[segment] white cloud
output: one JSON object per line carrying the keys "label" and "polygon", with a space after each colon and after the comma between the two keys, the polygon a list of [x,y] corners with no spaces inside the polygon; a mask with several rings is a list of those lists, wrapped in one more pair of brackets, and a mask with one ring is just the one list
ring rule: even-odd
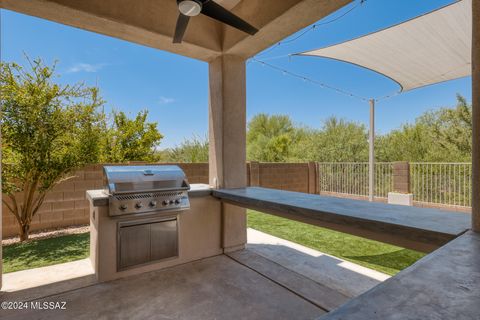
{"label": "white cloud", "polygon": [[97,72],[103,68],[106,64],[105,63],[97,64],[81,63],[77,63],[69,68],[66,73],[71,73],[84,72],[93,73]]}
{"label": "white cloud", "polygon": [[161,96],[159,99],[159,103],[162,104],[170,104],[176,101],[175,100],[174,98],[173,98]]}

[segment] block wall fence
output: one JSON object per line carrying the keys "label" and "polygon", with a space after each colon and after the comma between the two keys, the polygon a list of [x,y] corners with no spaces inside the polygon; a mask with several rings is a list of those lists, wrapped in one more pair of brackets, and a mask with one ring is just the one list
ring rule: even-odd
{"label": "block wall fence", "polygon": [[[104,187],[103,174],[103,163],[86,167],[72,174],[72,178],[65,181],[56,186],[47,196],[44,203],[34,218],[31,227],[31,231],[46,229],[51,229],[77,225],[84,225],[89,223],[89,204],[86,198],[86,191],[92,189],[100,189]],[[256,186],[315,194],[320,194],[318,164],[314,162],[304,163],[269,163],[247,162],[247,182],[249,186]],[[190,183],[208,183],[208,163],[178,163],[187,176]],[[408,163],[395,163],[393,167],[394,185],[394,191],[408,193],[410,190],[408,168]],[[13,214],[9,212],[6,206],[2,204],[3,208],[2,222],[4,239],[18,234],[18,227]],[[328,195],[359,199],[364,198],[352,195],[321,193]],[[142,162],[128,163],[133,165],[147,164]]]}
{"label": "block wall fence", "polygon": [[[103,168],[104,164],[99,164],[86,167],[75,172],[71,178],[57,185],[47,195],[44,203],[34,217],[31,226],[31,231],[47,229],[52,229],[69,226],[80,225],[84,225],[89,223],[89,203],[86,197],[86,191],[93,189],[101,189],[104,187],[103,174]],[[191,184],[192,183],[208,183],[208,163],[188,163],[186,164],[179,164],[185,172]],[[18,226],[14,216],[3,203],[2,205],[2,218],[3,238],[13,236],[18,234]],[[146,164],[139,162],[135,162],[130,165],[141,164]],[[4,194],[2,199],[8,199]]]}

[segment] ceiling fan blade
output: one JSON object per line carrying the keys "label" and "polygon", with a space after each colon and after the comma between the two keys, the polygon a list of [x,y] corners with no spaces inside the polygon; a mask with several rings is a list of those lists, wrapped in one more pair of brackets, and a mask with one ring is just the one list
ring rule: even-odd
{"label": "ceiling fan blade", "polygon": [[190,17],[182,14],[183,13],[180,13],[177,20],[175,32],[173,40],[173,43],[181,43],[188,25],[188,23],[190,19]]}
{"label": "ceiling fan blade", "polygon": [[251,35],[253,35],[259,31],[257,29],[245,21],[229,11],[216,3],[212,1],[207,1],[203,3],[203,7],[201,13],[221,22],[222,22],[235,28],[243,31]]}

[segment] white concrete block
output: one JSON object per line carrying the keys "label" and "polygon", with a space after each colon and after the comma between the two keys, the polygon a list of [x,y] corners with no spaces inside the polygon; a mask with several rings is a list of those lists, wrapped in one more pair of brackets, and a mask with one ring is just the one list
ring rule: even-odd
{"label": "white concrete block", "polygon": [[393,192],[389,192],[388,195],[388,203],[391,204],[403,205],[412,206],[413,204],[413,194],[410,193],[408,194]]}

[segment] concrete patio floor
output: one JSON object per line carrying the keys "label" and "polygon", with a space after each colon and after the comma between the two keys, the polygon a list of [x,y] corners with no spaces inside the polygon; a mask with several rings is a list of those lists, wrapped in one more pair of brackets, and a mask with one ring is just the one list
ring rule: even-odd
{"label": "concrete patio floor", "polygon": [[[99,284],[92,284],[92,271],[88,267],[88,259],[65,264],[13,273],[4,280],[9,292],[1,292],[2,301],[66,301],[66,310],[2,310],[1,319],[8,319],[142,319],[315,319],[343,304],[351,298],[369,289],[386,279],[388,276],[276,237],[254,230],[248,229],[249,243],[247,249],[162,270]],[[18,278],[22,276],[22,281],[16,283],[17,291],[12,281]],[[57,283],[47,284],[49,279],[62,279]],[[31,288],[35,284],[41,286]]]}
{"label": "concrete patio floor", "polygon": [[79,260],[60,264],[9,273],[3,275],[3,285],[0,294],[1,301],[28,301],[88,286],[96,283],[96,278],[89,258]]}
{"label": "concrete patio floor", "polygon": [[312,319],[322,315],[325,311],[264,277],[258,273],[238,263],[226,256],[222,255],[168,269],[99,284],[71,291],[43,299],[41,301],[66,301],[66,310],[41,310],[3,311],[2,319],[165,319]]}
{"label": "concrete patio floor", "polygon": [[355,297],[369,290],[378,284],[391,277],[388,275],[359,265],[292,242],[249,228],[248,231],[248,241],[247,248],[252,251],[286,268],[304,276],[316,282],[331,288],[349,297]]}

